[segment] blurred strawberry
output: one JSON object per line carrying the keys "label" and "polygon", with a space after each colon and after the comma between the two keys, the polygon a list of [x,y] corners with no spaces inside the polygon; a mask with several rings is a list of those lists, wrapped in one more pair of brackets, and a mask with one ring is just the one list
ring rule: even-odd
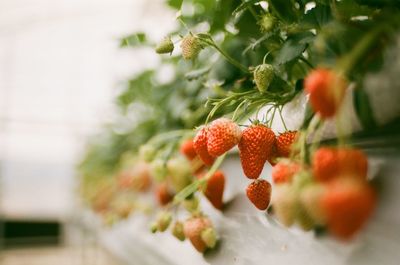
{"label": "blurred strawberry", "polygon": [[199,130],[194,138],[193,143],[194,148],[197,154],[201,159],[204,163],[205,165],[210,166],[214,163],[215,158],[209,154],[207,147],[208,135],[208,127],[204,127]]}
{"label": "blurred strawberry", "polygon": [[341,177],[330,182],[327,187],[327,190],[322,198],[322,207],[325,213],[327,220],[327,228],[332,234],[341,239],[348,239],[352,237],[365,225],[375,209],[377,197],[374,189],[364,182],[359,180]]}
{"label": "blurred strawberry", "polygon": [[186,139],[186,140],[182,142],[180,147],[180,151],[187,159],[192,160],[197,156],[197,154],[194,148],[194,144],[193,139]]}
{"label": "blurred strawberry", "polygon": [[312,162],[313,168],[313,172],[314,176],[317,181],[326,182],[331,180],[339,176],[348,176],[355,177],[362,180],[365,180],[367,175],[368,163],[367,157],[361,150],[348,148],[320,147],[314,154]]}

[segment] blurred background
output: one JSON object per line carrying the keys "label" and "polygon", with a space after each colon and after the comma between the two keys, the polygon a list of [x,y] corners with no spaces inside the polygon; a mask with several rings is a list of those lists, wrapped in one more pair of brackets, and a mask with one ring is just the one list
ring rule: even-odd
{"label": "blurred background", "polygon": [[[81,158],[87,138],[92,135],[105,123],[114,117],[114,104],[110,100],[118,91],[122,81],[135,72],[157,64],[160,58],[149,48],[126,50],[119,49],[119,40],[124,35],[145,29],[149,37],[158,40],[172,28],[175,14],[166,8],[162,0],[1,0],[0,5],[0,170],[1,260],[2,264],[104,264],[114,264],[106,258],[90,259],[94,255],[100,255],[104,252],[90,247],[84,256],[82,245],[86,245],[85,236],[78,233],[65,233],[77,204],[75,194],[78,180],[75,174],[75,167]],[[64,246],[80,244],[79,251],[75,253],[75,248],[48,248],[56,244]],[[46,248],[31,248],[42,245]]]}

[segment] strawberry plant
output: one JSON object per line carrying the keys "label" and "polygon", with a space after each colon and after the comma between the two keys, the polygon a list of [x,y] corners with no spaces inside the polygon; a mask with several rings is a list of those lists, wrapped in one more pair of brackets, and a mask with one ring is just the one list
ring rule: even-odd
{"label": "strawberry plant", "polygon": [[[178,27],[155,44],[142,32],[134,33],[121,39],[122,48],[148,47],[160,54],[162,61],[160,67],[173,64],[174,74],[167,83],[157,80],[158,68],[144,71],[126,82],[126,88],[116,99],[120,117],[114,124],[109,125],[98,139],[89,146],[87,154],[80,166],[85,197],[98,198],[92,195],[92,184],[108,180],[114,188],[112,176],[129,166],[146,163],[157,188],[153,190],[163,212],[152,227],[152,232],[165,231],[176,216],[171,215],[172,209],[185,208],[189,215],[187,221],[176,220],[171,233],[180,240],[189,239],[197,250],[202,252],[215,246],[217,237],[211,221],[202,211],[196,196],[203,193],[215,208],[223,210],[224,173],[217,171],[229,150],[238,145],[244,175],[253,180],[246,192],[249,199],[259,210],[267,210],[271,199],[274,214],[286,227],[295,224],[306,230],[322,225],[340,239],[348,239],[361,229],[373,211],[377,198],[372,186],[366,177],[368,165],[366,155],[357,148],[350,146],[358,141],[343,131],[346,98],[354,99],[353,109],[365,133],[380,129],[372,108],[371,92],[380,88],[366,83],[367,77],[386,74],[394,63],[387,59],[388,50],[396,51],[396,37],[400,23],[400,5],[398,1],[324,0],[315,1],[301,0],[167,0],[166,4],[177,11]],[[295,128],[288,128],[284,111],[288,104],[302,98],[307,100],[302,125]],[[110,211],[108,201],[113,199],[112,187],[106,200],[92,199],[92,205],[103,211]],[[322,136],[325,126],[329,122],[335,125],[335,141],[325,142]],[[273,186],[262,177],[262,171],[267,161],[273,166]],[[273,126],[279,120],[284,127],[278,131]],[[352,221],[350,215],[355,209],[358,217]],[[324,147],[327,143],[336,147]]]}

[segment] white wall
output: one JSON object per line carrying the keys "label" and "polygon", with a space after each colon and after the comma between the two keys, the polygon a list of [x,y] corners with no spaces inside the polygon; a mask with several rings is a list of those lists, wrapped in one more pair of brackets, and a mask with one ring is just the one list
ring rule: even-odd
{"label": "white wall", "polygon": [[113,111],[112,98],[115,94],[119,83],[134,72],[157,63],[159,58],[150,50],[135,51],[118,49],[118,37],[139,29],[149,30],[153,39],[160,39],[171,27],[174,15],[163,7],[162,1],[127,0],[1,0],[0,5],[0,176],[0,212],[14,218],[34,217],[39,218],[62,217],[69,213],[73,201],[74,179],[74,167],[80,157],[87,136],[94,133],[100,124],[111,120]]}

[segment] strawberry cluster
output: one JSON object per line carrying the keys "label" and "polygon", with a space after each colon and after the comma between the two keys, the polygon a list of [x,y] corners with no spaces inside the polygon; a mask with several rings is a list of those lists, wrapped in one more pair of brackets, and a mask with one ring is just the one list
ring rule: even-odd
{"label": "strawberry cluster", "polygon": [[361,150],[344,147],[321,147],[312,156],[311,168],[289,160],[283,160],[273,167],[272,178],[275,185],[274,194],[272,201],[274,213],[281,223],[288,227],[296,223],[305,230],[309,230],[317,226],[323,226],[333,235],[341,239],[348,239],[354,236],[366,223],[376,206],[376,193],[367,180],[367,171],[368,163],[366,155]]}
{"label": "strawberry cluster", "polygon": [[[271,196],[271,184],[266,180],[259,178],[266,162],[270,160],[271,164],[278,157],[287,157],[290,153],[291,147],[297,136],[297,132],[289,131],[281,134],[277,137],[271,128],[257,121],[242,131],[238,125],[232,121],[226,118],[221,118],[212,122],[210,125],[202,127],[198,132],[194,139],[194,150],[206,165],[212,165],[216,157],[222,155],[237,145],[239,149],[241,163],[244,174],[247,178],[255,180],[246,188],[246,194],[249,199],[258,209],[263,210],[267,209],[269,205]],[[212,203],[214,206],[219,204]]]}

